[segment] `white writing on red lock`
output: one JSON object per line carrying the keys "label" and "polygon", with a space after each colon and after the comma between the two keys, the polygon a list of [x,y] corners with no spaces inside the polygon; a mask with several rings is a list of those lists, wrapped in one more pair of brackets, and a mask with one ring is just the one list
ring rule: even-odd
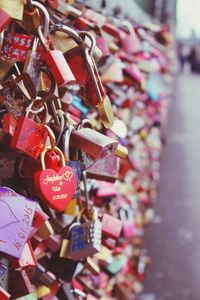
{"label": "white writing on red lock", "polygon": [[62,181],[63,179],[67,181],[71,181],[71,180],[73,176],[73,172],[71,171],[67,171],[61,175],[55,175],[51,176],[47,175],[43,180],[44,185],[45,184],[48,184],[50,182],[52,183],[58,181]]}

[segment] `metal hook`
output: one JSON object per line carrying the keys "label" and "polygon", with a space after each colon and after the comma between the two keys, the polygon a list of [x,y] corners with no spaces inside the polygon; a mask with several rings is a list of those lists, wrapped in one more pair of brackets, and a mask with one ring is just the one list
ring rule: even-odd
{"label": "metal hook", "polygon": [[82,173],[84,188],[85,198],[86,202],[85,200],[86,206],[86,211],[88,219],[91,219],[91,217],[89,203],[89,194],[87,188],[87,172],[85,169]]}
{"label": "metal hook", "polygon": [[83,39],[83,48],[84,47],[90,48],[88,49],[91,51],[89,51],[91,56],[93,56],[95,50],[96,44],[96,40],[94,36],[91,32],[81,31],[80,33],[79,31],[79,36],[87,37],[89,38],[91,42],[91,46],[88,47],[88,45],[86,42],[85,44]]}
{"label": "metal hook", "polygon": [[49,14],[46,8],[45,7],[45,6],[38,2],[37,1],[29,0],[29,6],[30,4],[33,8],[34,7],[38,8],[41,13],[43,14],[45,22],[44,21],[43,32],[44,38],[46,38],[49,32],[49,27],[50,19]]}
{"label": "metal hook", "polygon": [[96,64],[94,60],[91,56],[89,52],[89,48],[88,50],[87,46],[84,50],[85,57],[87,66],[92,80],[94,84],[95,89],[99,100],[99,102],[101,102],[104,95],[104,89],[98,72]]}
{"label": "metal hook", "polygon": [[82,43],[82,39],[77,32],[73,29],[66,25],[60,24],[56,23],[58,24],[54,24],[50,26],[50,33],[57,32],[55,31],[60,31],[67,34],[70,37],[78,44],[81,44]]}

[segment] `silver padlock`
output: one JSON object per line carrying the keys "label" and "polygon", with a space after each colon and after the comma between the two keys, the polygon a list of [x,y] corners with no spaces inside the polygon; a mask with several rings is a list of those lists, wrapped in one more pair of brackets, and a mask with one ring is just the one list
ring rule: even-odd
{"label": "silver padlock", "polygon": [[83,260],[90,256],[92,256],[98,252],[99,252],[101,248],[102,230],[102,225],[100,221],[98,219],[98,212],[96,208],[92,208],[92,219],[87,221],[84,223],[78,224],[71,229],[70,232],[71,237],[70,240],[70,257],[75,260]]}

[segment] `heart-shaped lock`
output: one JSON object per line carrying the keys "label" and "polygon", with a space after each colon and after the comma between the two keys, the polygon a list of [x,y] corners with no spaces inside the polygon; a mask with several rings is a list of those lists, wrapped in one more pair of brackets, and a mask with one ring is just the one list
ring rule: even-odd
{"label": "heart-shaped lock", "polygon": [[48,147],[41,153],[41,160],[42,170],[35,173],[34,178],[35,191],[39,198],[44,201],[52,208],[57,211],[63,211],[67,206],[74,194],[76,189],[76,177],[72,168],[68,166],[65,166],[65,161],[64,156],[62,152],[59,148],[55,147],[54,150],[56,154],[60,157],[60,162],[61,166],[56,169],[56,170],[48,168],[46,170],[44,159],[45,155],[48,151],[52,151],[52,147]]}

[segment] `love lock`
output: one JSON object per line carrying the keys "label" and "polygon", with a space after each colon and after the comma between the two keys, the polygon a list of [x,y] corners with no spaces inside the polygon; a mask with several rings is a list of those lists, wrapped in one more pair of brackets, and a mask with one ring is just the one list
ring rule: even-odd
{"label": "love lock", "polygon": [[76,177],[72,168],[68,166],[65,166],[65,161],[64,156],[62,152],[59,148],[55,147],[53,150],[60,158],[60,166],[56,170],[49,168],[46,169],[44,158],[48,151],[52,151],[51,147],[47,147],[41,154],[41,162],[42,170],[35,173],[34,178],[34,182],[35,190],[39,198],[44,201],[52,208],[57,211],[63,212],[66,207],[72,198],[76,189]]}

